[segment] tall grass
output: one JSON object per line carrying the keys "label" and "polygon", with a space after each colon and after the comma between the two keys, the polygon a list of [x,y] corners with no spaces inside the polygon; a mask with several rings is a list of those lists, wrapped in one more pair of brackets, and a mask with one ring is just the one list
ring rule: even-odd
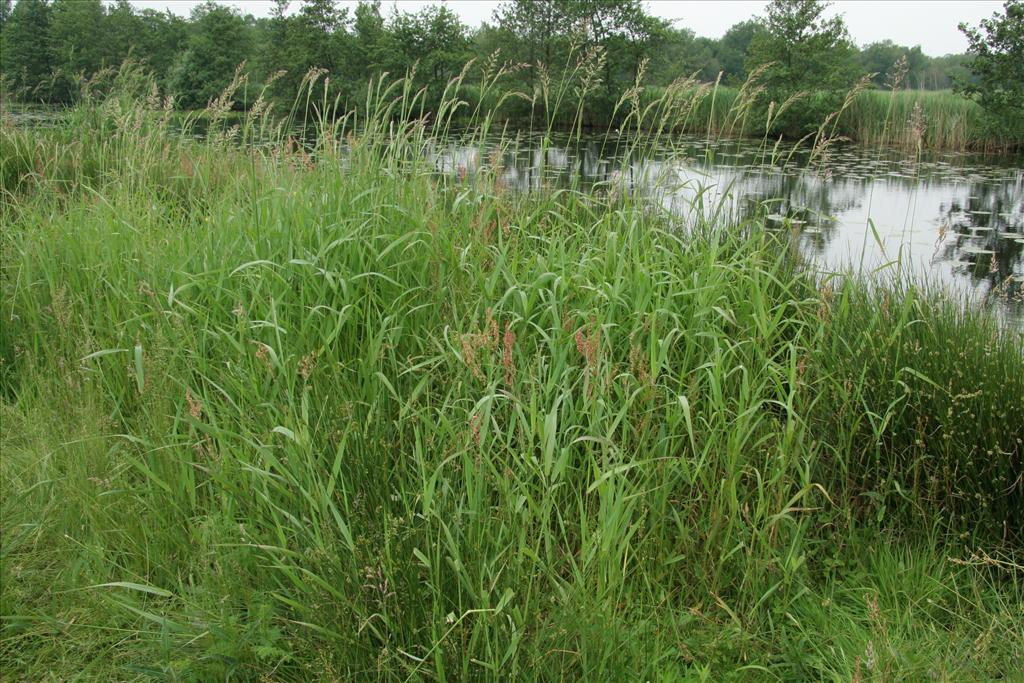
{"label": "tall grass", "polygon": [[849,284],[833,289],[827,284],[819,315],[828,329],[813,347],[817,375],[828,379],[818,386],[818,401],[810,419],[820,424],[815,430],[839,458],[827,460],[833,482],[829,490],[880,517],[903,510],[915,526],[939,525],[968,537],[979,523],[988,525],[988,537],[1019,538],[1020,528],[1014,521],[1024,509],[1024,487],[1019,486],[1024,468],[1024,400],[1024,376],[1019,371],[1024,355],[1024,336],[1001,328],[997,321],[963,303],[895,280],[874,289]]}
{"label": "tall grass", "polygon": [[[835,123],[835,134],[862,146],[887,146],[913,150],[939,150],[1003,153],[1020,149],[1024,141],[1003,135],[986,117],[984,110],[975,102],[951,91],[931,91],[862,89],[858,91]],[[759,119],[754,103],[764,104],[765,95],[754,78],[740,88],[711,84],[692,83],[690,87],[694,96],[692,112],[673,126],[674,131],[729,136],[761,137],[764,133],[764,121]],[[643,102],[650,103],[665,101],[667,89],[650,86],[643,90]]]}
{"label": "tall grass", "polygon": [[975,102],[951,91],[921,91],[907,90],[885,91],[872,89],[861,92],[842,117],[840,124],[844,134],[860,144],[894,146],[912,149],[1002,152],[1019,148],[1024,142],[1001,135],[987,120],[983,109]]}
{"label": "tall grass", "polygon": [[[856,280],[839,297],[825,292],[784,244],[755,224],[679,223],[614,186],[590,195],[568,190],[511,195],[499,183],[501,155],[491,155],[478,173],[439,175],[423,152],[461,108],[457,81],[432,123],[410,116],[421,102],[405,81],[371,87],[363,115],[337,116],[311,76],[305,110],[319,132],[311,150],[253,117],[199,141],[176,133],[159,105],[120,89],[77,110],[65,127],[47,131],[3,126],[2,388],[2,668],[5,677],[186,680],[747,679],[985,678],[1010,675],[1023,656],[1017,494],[993,480],[985,509],[961,506],[956,524],[917,513],[941,502],[942,486],[892,490],[884,469],[894,466],[956,482],[956,475],[901,450],[917,417],[946,409],[944,389],[959,365],[917,359],[983,338],[967,361],[983,361],[949,391],[979,386],[987,407],[1003,403],[1024,377],[1019,335],[901,292],[884,301],[900,322],[886,328]],[[631,125],[657,131],[695,110],[692,97],[622,102]],[[1020,469],[1019,410],[988,413],[974,433],[996,435],[1010,467]],[[909,377],[938,388],[905,413],[889,395]],[[843,342],[876,359],[853,378]],[[482,109],[476,118],[482,141],[496,114]],[[857,389],[837,411],[834,396],[851,381]],[[864,508],[879,499],[891,514]]]}

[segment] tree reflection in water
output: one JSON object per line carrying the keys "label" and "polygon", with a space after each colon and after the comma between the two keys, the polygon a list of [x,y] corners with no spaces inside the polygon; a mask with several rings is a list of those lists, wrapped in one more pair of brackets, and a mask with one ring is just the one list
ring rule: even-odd
{"label": "tree reflection in water", "polygon": [[676,137],[636,150],[629,137],[548,138],[520,135],[501,144],[450,144],[430,150],[437,172],[463,178],[476,175],[484,165],[492,166],[499,189],[521,192],[565,188],[639,198],[666,209],[684,230],[702,219],[729,228],[752,218],[772,229],[787,230],[803,253],[822,269],[860,268],[869,271],[898,258],[902,268],[920,278],[966,294],[977,303],[991,303],[1008,317],[1024,325],[1024,173],[1019,159],[952,155],[907,160],[896,151],[844,147],[833,149],[827,166],[806,167],[806,152],[772,160],[772,150],[752,142]]}

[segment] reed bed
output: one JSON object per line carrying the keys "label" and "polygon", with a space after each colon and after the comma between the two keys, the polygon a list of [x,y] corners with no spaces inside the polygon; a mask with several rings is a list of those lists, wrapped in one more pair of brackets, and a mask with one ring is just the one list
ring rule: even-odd
{"label": "reed bed", "polygon": [[951,91],[921,91],[907,90],[887,91],[870,89],[861,92],[854,100],[840,121],[840,128],[846,136],[860,144],[872,146],[893,146],[914,150],[944,150],[990,152],[1006,152],[1021,148],[1024,141],[1001,134],[986,118],[984,110],[975,102]]}
{"label": "reed bed", "polygon": [[[857,92],[835,124],[835,134],[858,145],[874,147],[894,147],[914,151],[953,151],[995,153],[1013,152],[1024,146],[1024,141],[1002,133],[987,119],[984,111],[976,102],[950,91],[930,91],[865,89]],[[678,125],[677,131],[727,136],[761,137],[764,133],[764,94],[756,89],[756,80],[740,88],[706,84],[690,115]],[[665,88],[647,87],[644,93],[645,102],[661,101],[666,95]],[[809,129],[818,125],[816,121],[808,121]]]}
{"label": "reed bed", "polygon": [[[987,679],[1013,675],[1023,658],[1020,493],[998,477],[961,487],[958,447],[1001,448],[998,464],[975,466],[979,475],[1021,473],[1021,335],[907,290],[884,292],[852,278],[842,289],[824,286],[783,241],[756,223],[679,222],[613,185],[593,194],[554,189],[518,196],[502,188],[500,153],[472,172],[438,173],[424,151],[447,135],[461,105],[456,81],[430,123],[414,118],[419,96],[403,81],[370,88],[363,116],[336,116],[311,74],[302,110],[319,129],[314,147],[301,146],[257,113],[197,141],[170,128],[165,109],[129,84],[81,107],[57,130],[3,128],[2,357],[0,656],[3,678],[110,680],[566,680],[794,680]],[[623,102],[628,127],[658,131],[696,110],[692,98]],[[952,443],[927,430],[923,446],[914,439],[921,415],[961,428]],[[481,141],[501,117],[481,109],[475,116]],[[937,513],[955,499],[956,520]]]}

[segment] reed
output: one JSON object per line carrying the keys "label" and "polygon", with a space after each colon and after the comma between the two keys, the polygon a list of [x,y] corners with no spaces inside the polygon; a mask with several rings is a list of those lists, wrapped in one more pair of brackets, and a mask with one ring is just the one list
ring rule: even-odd
{"label": "reed", "polygon": [[984,111],[978,104],[951,91],[865,90],[856,97],[840,121],[842,133],[860,144],[874,146],[894,146],[912,149],[952,150],[990,152],[1006,152],[1020,147],[1024,142],[1001,134],[986,118]]}
{"label": "reed", "polygon": [[[987,118],[983,109],[975,102],[950,91],[931,91],[863,89],[857,92],[835,124],[836,134],[859,145],[895,147],[911,150],[941,150],[992,153],[1008,153],[1020,149],[1024,141],[1005,134]],[[708,84],[706,94],[698,99],[693,114],[676,127],[677,132],[710,133],[718,135],[759,137],[763,131],[753,119],[751,103],[758,102],[764,107],[764,93],[757,89],[755,78],[740,88]],[[644,102],[656,102],[664,99],[667,89],[647,86],[644,91]],[[807,125],[819,123],[808,120]]]}
{"label": "reed", "polygon": [[1024,508],[1024,491],[1016,483],[1024,470],[1021,459],[1024,436],[1024,402],[1009,397],[1024,395],[1024,376],[1017,371],[1024,356],[1024,336],[963,302],[894,279],[871,286],[825,284],[820,317],[824,323],[814,354],[815,374],[828,379],[818,389],[818,400],[811,418],[820,424],[816,430],[839,458],[826,460],[834,483],[829,488],[858,508],[869,509],[879,516],[899,514],[916,526],[935,524],[970,535],[980,523],[989,525],[989,535],[1009,537],[1017,533],[1011,520]]}
{"label": "reed", "polygon": [[[879,304],[859,279],[830,294],[781,241],[758,224],[666,216],[614,184],[593,194],[561,189],[513,195],[500,184],[504,141],[474,169],[439,173],[429,151],[443,145],[464,105],[457,80],[430,121],[414,116],[423,101],[407,80],[372,85],[361,113],[342,115],[315,73],[296,114],[318,129],[313,146],[296,143],[274,119],[221,120],[202,141],[180,133],[160,105],[122,87],[83,105],[57,129],[0,128],[3,200],[0,419],[0,667],[4,678],[217,680],[724,679],[990,678],[1011,676],[1024,655],[1020,537],[994,522],[1020,511],[1001,479],[960,487],[955,448],[989,433],[1007,453],[1000,472],[1020,471],[1019,409],[992,412],[962,433],[936,464],[909,451],[918,415],[942,415],[961,392],[1015,390],[1024,374],[1019,337],[899,289]],[[659,100],[621,102],[626,122],[644,136],[704,111],[682,83]],[[941,494],[958,499],[957,520],[917,514]],[[482,107],[473,134],[481,146],[501,114]],[[842,353],[875,349],[862,372]],[[573,87],[554,84],[540,95],[552,103]],[[958,497],[979,490],[991,496],[973,507]],[[568,99],[578,131],[587,108]],[[906,478],[885,477],[886,468],[909,468]],[[742,121],[739,97],[727,109]]]}

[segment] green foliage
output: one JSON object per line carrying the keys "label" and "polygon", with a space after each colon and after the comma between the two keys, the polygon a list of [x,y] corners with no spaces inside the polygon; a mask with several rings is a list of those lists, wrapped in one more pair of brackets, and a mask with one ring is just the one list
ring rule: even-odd
{"label": "green foliage", "polygon": [[763,70],[762,81],[765,85],[767,97],[774,104],[771,131],[793,137],[800,137],[811,132],[829,113],[838,109],[847,91],[853,86],[857,73],[854,48],[850,40],[845,24],[840,16],[826,17],[827,3],[816,0],[773,0],[767,9],[763,32],[756,34],[751,43],[747,63],[748,71]]}
{"label": "green foliage", "polygon": [[195,8],[192,12],[186,50],[180,54],[172,68],[169,79],[169,87],[185,107],[194,108],[204,106],[218,95],[231,81],[239,64],[239,55],[248,55],[251,46],[249,34],[244,31],[245,21],[233,8],[217,5],[211,1]]}
{"label": "green foliage", "polygon": [[53,48],[54,66],[61,71],[62,82],[55,85],[50,98],[64,102],[70,101],[77,95],[80,88],[79,80],[98,71],[103,65],[107,45],[104,36],[104,9],[100,0],[59,0],[52,5],[48,39]]}
{"label": "green foliage", "polygon": [[[502,155],[487,155],[474,175],[438,174],[426,151],[449,142],[443,125],[404,122],[393,113],[417,110],[422,96],[404,82],[380,84],[357,131],[341,112],[321,112],[314,149],[299,149],[254,110],[240,118],[238,143],[214,129],[201,141],[180,133],[147,96],[152,83],[125,69],[108,98],[89,99],[53,128],[0,127],[2,215],[0,295],[0,677],[31,680],[426,680],[1010,680],[1024,655],[1019,490],[1004,480],[1021,474],[1021,337],[984,316],[898,286],[887,291],[855,278],[830,291],[758,222],[678,221],[616,188],[511,194],[501,186]],[[665,91],[663,99],[629,107],[638,130],[661,129],[693,109],[700,91]],[[485,129],[493,113],[483,110],[472,129]],[[442,116],[462,93],[438,103]],[[484,150],[482,136],[461,142]],[[628,144],[651,144],[643,132]]]}
{"label": "green foliage", "polygon": [[14,6],[3,26],[2,40],[3,48],[0,52],[0,63],[5,79],[14,90],[27,100],[35,100],[48,96],[46,89],[55,64],[49,37],[50,33],[51,9],[45,0],[20,0]]}
{"label": "green foliage", "polygon": [[425,106],[432,110],[436,106],[448,81],[459,73],[470,57],[470,43],[467,29],[452,11],[444,7],[428,7],[415,14],[395,11],[388,19],[381,15],[379,2],[358,4],[352,15],[327,0],[306,1],[295,15],[286,15],[282,4],[271,20],[264,39],[266,50],[259,63],[265,76],[276,78],[272,90],[277,100],[288,106],[293,105],[311,75],[323,72],[329,76],[327,100],[338,97],[351,111],[365,104],[367,81],[384,73],[399,75],[415,71],[414,87],[428,89]]}
{"label": "green foliage", "polygon": [[14,5],[19,19],[9,24],[12,31],[3,33],[2,70],[4,79],[17,99],[60,104],[67,104],[78,99],[85,84],[106,69],[117,69],[130,58],[151,68],[161,86],[167,90],[167,75],[185,40],[186,21],[168,12],[162,13],[151,10],[136,11],[128,0],[120,0],[106,7],[98,0],[56,0],[51,4],[34,0],[25,0]]}
{"label": "green foliage", "polygon": [[511,58],[531,66],[541,63],[552,69],[557,69],[564,65],[570,35],[575,28],[570,12],[571,6],[566,2],[535,3],[524,0],[516,0],[502,4],[494,13],[494,23],[502,33],[502,42],[508,45],[507,50]]}
{"label": "green foliage", "polygon": [[962,91],[973,96],[994,118],[998,127],[1012,135],[1024,136],[1024,2],[1020,0],[1006,0],[1002,15],[996,13],[992,18],[981,21],[979,27],[970,27],[961,23],[960,30],[968,37],[971,59],[969,67],[977,81],[973,83],[960,83]]}
{"label": "green foliage", "polygon": [[729,28],[718,42],[716,48],[716,57],[722,69],[725,83],[737,85],[746,81],[748,73],[745,63],[750,47],[756,35],[763,31],[763,25],[757,20],[747,20],[738,23]]}
{"label": "green foliage", "polygon": [[391,19],[388,26],[390,43],[394,52],[391,58],[395,69],[415,68],[415,84],[428,89],[429,99],[425,104],[432,110],[436,109],[447,83],[461,73],[470,53],[470,42],[466,27],[452,10],[442,5],[426,7],[416,13],[396,13]]}
{"label": "green foliage", "polygon": [[311,69],[321,69],[344,78],[343,62],[346,34],[345,29],[349,20],[347,9],[340,9],[327,0],[310,0],[302,4],[298,12],[293,17],[285,17],[280,11],[274,16],[274,41],[270,44],[272,65],[287,72],[281,81],[281,86],[286,89],[289,96],[297,94],[302,80]]}
{"label": "green foliage", "polygon": [[[398,5],[384,17],[379,0],[344,7],[335,0],[277,0],[271,17],[256,19],[207,2],[188,21],[171,13],[136,9],[129,0],[101,3],[97,0],[27,0],[1,5],[20,17],[5,40],[1,68],[7,98],[65,104],[76,101],[94,77],[129,60],[151,68],[161,95],[173,94],[188,108],[201,108],[234,77],[236,67],[244,62],[252,83],[269,86],[262,106],[297,112],[310,78],[322,84],[321,103],[338,101],[349,114],[365,106],[368,83],[386,72],[394,77],[415,72],[410,88],[426,90],[415,116],[435,113],[451,80],[457,76],[465,87],[470,110],[489,97],[488,107],[504,99],[501,115],[520,127],[577,120],[576,104],[584,125],[601,128],[621,126],[636,87],[653,89],[654,97],[668,89],[690,87],[689,79],[747,89],[744,101],[759,100],[746,112],[771,123],[767,131],[742,130],[744,134],[799,137],[809,133],[841,105],[857,71],[875,71],[874,85],[888,87],[898,75],[902,86],[937,90],[951,87],[954,79],[978,83],[966,68],[963,54],[930,59],[916,47],[898,46],[889,41],[872,44],[855,54],[839,19],[826,19],[825,6],[811,0],[782,0],[770,6],[767,18],[740,22],[715,41],[651,15],[639,0],[557,0],[552,2],[510,1],[498,6],[493,22],[473,31],[445,6],[431,6],[411,14]],[[889,138],[890,116],[879,122],[861,121],[855,140]],[[988,141],[1021,137],[988,124],[974,135]],[[498,70],[512,75],[503,98],[487,85]],[[689,130],[725,130],[709,117],[689,117]],[[556,87],[587,73],[585,93]],[[747,68],[772,64],[752,76]],[[235,106],[248,107],[256,101],[249,97]],[[926,139],[958,139],[942,133]],[[551,111],[561,112],[562,121],[552,121]],[[883,133],[863,134],[877,126]],[[556,99],[544,100],[543,90]]]}
{"label": "green foliage", "polygon": [[952,89],[958,82],[963,83],[974,82],[974,77],[968,68],[969,56],[954,54],[931,58],[928,65],[920,75],[919,87],[932,90]]}
{"label": "green foliage", "polygon": [[[145,9],[138,13],[136,21],[130,5],[124,8],[119,4],[110,10],[107,16],[107,30],[111,46],[111,54],[108,59],[108,65],[117,69],[125,60],[136,60],[151,69],[164,93],[172,92],[168,80],[180,48],[186,44],[189,28],[188,22],[169,11],[161,12]],[[118,35],[130,34],[131,39],[119,39]]]}
{"label": "green foliage", "polygon": [[920,46],[909,47],[896,44],[889,40],[868,44],[860,51],[859,60],[862,71],[872,75],[872,84],[879,88],[890,89],[894,83],[900,86],[920,90],[951,90],[957,81],[970,82],[974,80],[967,67],[969,60],[967,55],[952,54],[939,57],[930,57],[922,53]]}
{"label": "green foliage", "polygon": [[[153,47],[145,43],[146,27],[139,14],[128,0],[118,0],[108,7],[103,48],[106,52],[106,63],[117,67],[130,57],[142,61],[155,57]],[[179,40],[180,44],[176,45],[168,67],[186,47],[186,36],[180,31],[175,35],[166,36]],[[169,69],[165,68],[157,73],[165,79]],[[172,26],[162,27],[170,34]],[[182,19],[178,23],[184,23]]]}
{"label": "green foliage", "polygon": [[918,46],[911,48],[898,45],[889,39],[867,45],[860,52],[859,59],[862,70],[872,75],[872,81],[876,86],[885,87],[904,85],[913,88],[921,88],[922,73],[929,61]]}
{"label": "green foliage", "polygon": [[[830,378],[821,386],[816,412],[824,442],[841,455],[842,465],[823,477],[839,479],[828,488],[862,504],[877,516],[903,514],[922,526],[937,522],[970,535],[982,528],[992,537],[1021,535],[1014,521],[1024,509],[1024,489],[1016,484],[1024,471],[1024,402],[1009,397],[1024,396],[1024,373],[1020,373],[1024,336],[1017,330],[1001,329],[997,321],[957,303],[895,283],[870,292],[859,285],[828,289],[820,314],[827,324],[813,356],[821,376]],[[874,412],[850,420],[866,406],[874,406]]]}
{"label": "green foliage", "polygon": [[695,75],[703,81],[714,82],[723,68],[718,59],[714,41],[704,38],[698,38],[691,30],[665,27],[652,37],[653,44],[650,50],[652,55],[649,71],[652,82],[669,83],[678,77]]}
{"label": "green foliage", "polygon": [[390,72],[397,76],[404,70],[404,65],[397,63],[390,32],[380,11],[380,0],[372,2],[360,2],[355,9],[352,25],[352,60],[350,67],[353,73],[380,75],[386,72]]}
{"label": "green foliage", "polygon": [[[516,62],[523,66],[518,79],[526,98],[518,112],[522,116],[550,116],[553,110],[574,110],[568,103],[588,100],[587,124],[608,125],[621,95],[635,83],[645,59],[655,53],[655,46],[670,46],[679,40],[680,34],[671,30],[665,22],[647,15],[640,0],[557,0],[546,4],[526,0],[514,0],[500,5],[493,16],[497,25],[497,45]],[[576,92],[562,92],[558,102],[541,100],[539,96],[543,83],[563,81],[584,73],[588,75],[588,98]],[[669,80],[683,74],[676,72]]]}

